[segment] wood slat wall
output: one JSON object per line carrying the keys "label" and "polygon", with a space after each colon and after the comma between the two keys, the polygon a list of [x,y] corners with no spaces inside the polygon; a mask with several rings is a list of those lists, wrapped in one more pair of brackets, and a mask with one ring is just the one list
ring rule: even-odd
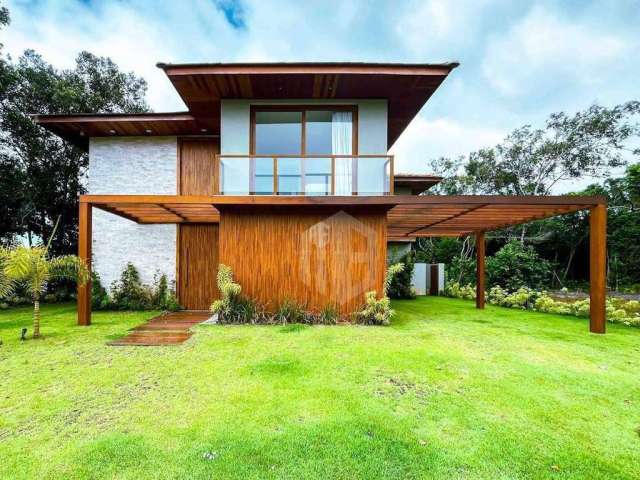
{"label": "wood slat wall", "polygon": [[[213,299],[218,298],[218,291],[216,283],[219,250],[218,235],[219,228],[217,224],[193,223],[179,225],[177,235],[177,293],[181,305],[190,310],[208,310]],[[214,195],[217,191],[217,181],[216,154],[220,152],[218,140],[204,139],[181,139],[178,160],[179,173],[178,190],[181,195]],[[179,218],[192,220],[205,219],[201,214],[190,216],[191,212],[172,206],[162,207]]]}
{"label": "wood slat wall", "polygon": [[216,279],[219,260],[218,255],[219,250],[218,239],[218,225],[212,224],[186,224],[179,227],[179,273],[177,287],[180,302],[187,310],[208,310],[213,300],[219,296],[216,284]]}
{"label": "wood slat wall", "polygon": [[286,299],[294,300],[311,310],[319,310],[328,304],[334,304],[344,316],[356,310],[363,304],[365,291],[375,290],[380,294],[382,290],[386,261],[386,214],[382,211],[343,211],[339,209],[315,209],[310,212],[288,210],[283,212],[272,209],[240,209],[228,208],[221,212],[220,233],[220,262],[231,267],[245,294],[259,301],[273,311]]}
{"label": "wood slat wall", "polygon": [[180,195],[214,195],[218,193],[218,168],[216,168],[216,156],[219,152],[219,144],[218,140],[195,139],[181,139],[180,143],[179,166],[180,173],[179,180],[178,191]]}

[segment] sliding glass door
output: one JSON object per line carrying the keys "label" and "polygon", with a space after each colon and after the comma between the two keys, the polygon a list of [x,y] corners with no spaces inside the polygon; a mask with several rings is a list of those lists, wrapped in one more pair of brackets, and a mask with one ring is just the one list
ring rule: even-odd
{"label": "sliding glass door", "polygon": [[[251,191],[260,194],[266,190],[282,195],[330,195],[334,189],[336,195],[351,195],[355,188],[354,158],[340,158],[339,155],[351,155],[356,151],[355,138],[355,107],[304,107],[269,107],[253,107],[252,112],[252,137],[251,154],[256,155],[267,155],[278,159],[264,158],[252,158],[250,167]],[[335,179],[332,181],[332,168],[335,168]]]}

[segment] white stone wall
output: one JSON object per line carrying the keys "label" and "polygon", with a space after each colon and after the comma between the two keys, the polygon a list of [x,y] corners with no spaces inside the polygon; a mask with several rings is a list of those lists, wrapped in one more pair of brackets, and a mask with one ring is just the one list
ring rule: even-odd
{"label": "white stone wall", "polygon": [[[116,138],[90,138],[89,165],[87,189],[90,194],[177,194],[177,137],[120,137]],[[141,274],[143,282],[151,283],[157,270],[168,275],[170,281],[175,279],[176,263],[176,225],[138,225],[124,218],[93,208],[93,268],[99,274],[103,285],[109,287],[113,281],[118,279],[127,262],[132,261]]]}

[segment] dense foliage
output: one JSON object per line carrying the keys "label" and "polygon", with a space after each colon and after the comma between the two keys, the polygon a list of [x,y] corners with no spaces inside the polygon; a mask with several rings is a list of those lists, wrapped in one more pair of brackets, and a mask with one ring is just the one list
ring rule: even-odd
{"label": "dense foliage", "polygon": [[409,252],[396,258],[396,256],[392,254],[392,263],[402,263],[405,267],[395,275],[392,278],[388,288],[388,296],[392,299],[412,299],[416,297],[416,292],[412,285],[412,280],[414,269],[414,253],[410,250]]}
{"label": "dense foliage", "polygon": [[[60,217],[60,226],[51,244],[52,254],[62,254],[76,251],[77,229],[78,195],[83,192],[83,182],[88,164],[88,156],[83,150],[64,141],[35,124],[30,117],[31,114],[66,114],[73,113],[140,112],[149,110],[145,98],[147,82],[131,73],[124,73],[108,58],[98,57],[88,52],[80,52],[72,69],[56,69],[33,50],[28,50],[15,61],[0,53],[0,206],[0,244],[10,244],[20,237],[24,237],[33,245],[45,238],[50,238],[56,220]],[[4,8],[0,13],[0,26],[9,23],[8,12]]]}
{"label": "dense foliage", "polygon": [[119,280],[112,283],[109,293],[103,286],[97,273],[92,273],[92,307],[96,310],[164,310],[173,311],[182,309],[175,296],[174,289],[170,287],[166,274],[157,273],[151,286],[141,282],[139,272],[130,261],[123,271]]}
{"label": "dense foliage", "polygon": [[[459,158],[441,158],[430,162],[432,170],[445,176],[445,180],[432,191],[437,194],[491,194],[516,195],[553,193],[559,182],[589,178],[602,179],[602,184],[590,186],[577,194],[606,196],[608,200],[608,248],[609,286],[617,290],[640,290],[640,218],[639,202],[640,182],[640,165],[632,163],[621,178],[610,178],[615,168],[637,160],[640,150],[637,146],[640,135],[640,101],[632,101],[609,108],[595,105],[572,116],[562,113],[551,114],[542,130],[526,126],[516,130],[497,146],[481,150]],[[502,268],[522,257],[522,252],[501,249],[516,239],[523,245],[533,248],[544,264],[540,271],[517,274],[508,284],[512,289],[521,286],[556,288],[580,285],[588,280],[588,212],[579,212],[496,232],[487,235],[487,271],[490,282],[507,285],[506,274],[511,270]],[[473,243],[467,239],[421,239],[416,246],[416,258],[420,261],[447,264],[448,279],[464,284],[475,282],[475,264]],[[501,252],[501,262],[490,258],[497,252]],[[495,268],[503,271],[496,278]],[[521,260],[528,261],[526,255]]]}
{"label": "dense foliage", "polygon": [[550,283],[552,269],[550,262],[540,258],[532,246],[525,245],[513,239],[497,252],[486,260],[486,269],[487,281],[489,285],[502,285],[509,289],[513,290],[525,285],[531,288],[542,288]]}
{"label": "dense foliage", "polygon": [[241,286],[234,281],[231,268],[221,263],[218,268],[217,283],[221,298],[213,302],[210,309],[213,313],[217,314],[217,323],[224,324],[336,324],[340,316],[333,305],[327,305],[319,312],[313,312],[292,300],[286,299],[279,305],[275,312],[271,312],[254,300],[242,294]]}
{"label": "dense foliage", "polygon": [[[588,317],[590,312],[590,302],[589,298],[571,301],[555,299],[544,291],[521,287],[516,290],[507,290],[498,285],[493,287],[487,292],[486,299],[488,303],[505,307],[539,311],[539,312]],[[629,326],[640,327],[640,301],[613,297],[608,297],[606,301],[606,316],[608,321],[614,323],[622,323]],[[457,282],[450,282],[445,285],[444,294],[449,297],[471,300],[476,298],[475,287],[469,284],[463,286]]]}

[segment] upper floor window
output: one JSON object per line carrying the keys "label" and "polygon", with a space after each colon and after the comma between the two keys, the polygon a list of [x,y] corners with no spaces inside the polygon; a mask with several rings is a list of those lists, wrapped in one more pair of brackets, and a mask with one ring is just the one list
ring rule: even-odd
{"label": "upper floor window", "polygon": [[350,155],[356,152],[356,128],[354,127],[356,107],[331,106],[305,107],[292,107],[284,106],[254,107],[252,111],[252,137],[251,154],[260,155]]}

